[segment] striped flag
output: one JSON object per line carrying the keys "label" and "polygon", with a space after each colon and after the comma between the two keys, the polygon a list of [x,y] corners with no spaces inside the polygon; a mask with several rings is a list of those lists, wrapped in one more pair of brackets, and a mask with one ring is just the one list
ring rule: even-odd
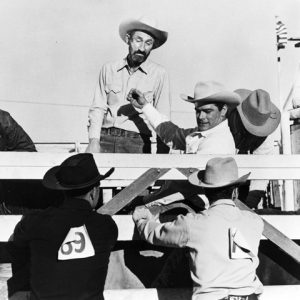
{"label": "striped flag", "polygon": [[279,49],[284,49],[288,39],[287,36],[287,29],[284,23],[280,20],[278,16],[275,16],[276,20],[276,28],[277,46],[277,51],[281,50]]}

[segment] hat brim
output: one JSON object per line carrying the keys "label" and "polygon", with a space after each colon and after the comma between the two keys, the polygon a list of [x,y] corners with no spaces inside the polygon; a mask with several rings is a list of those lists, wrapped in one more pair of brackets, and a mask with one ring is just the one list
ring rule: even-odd
{"label": "hat brim", "polygon": [[166,32],[150,26],[137,20],[128,20],[123,22],[122,22],[119,27],[119,34],[122,40],[126,42],[126,34],[134,30],[142,31],[148,33],[152,36],[153,36],[155,40],[152,50],[161,46],[166,42],[168,37],[168,33]]}
{"label": "hat brim", "polygon": [[47,171],[44,176],[42,182],[43,185],[47,188],[53,190],[66,190],[64,191],[71,190],[75,190],[87,188],[87,187],[92,186],[98,182],[106,178],[111,175],[114,170],[114,168],[112,168],[107,172],[103,175],[100,174],[91,180],[82,184],[74,186],[67,186],[61,185],[56,176],[57,172],[60,170],[60,166],[55,166]]}
{"label": "hat brim", "polygon": [[205,172],[205,170],[200,170],[202,171],[197,171],[192,174],[188,177],[189,182],[194,185],[204,188],[210,189],[214,189],[219,188],[226,187],[234,185],[238,185],[245,182],[248,178],[250,174],[250,171],[249,173],[244,175],[233,181],[225,183],[218,184],[214,184],[216,185],[206,183],[203,181]]}
{"label": "hat brim", "polygon": [[271,106],[270,107],[271,111],[271,115],[270,116],[265,123],[265,124],[257,126],[249,122],[242,109],[242,105],[237,106],[237,110],[240,116],[242,122],[247,131],[256,136],[264,137],[267,136],[275,131],[279,124],[281,119],[281,114],[278,108],[271,102]]}
{"label": "hat brim", "polygon": [[183,100],[192,103],[196,103],[196,102],[204,105],[207,104],[215,102],[216,103],[223,103],[228,105],[231,107],[235,107],[239,105],[240,103],[240,96],[236,93],[234,92],[224,91],[202,98],[198,99],[182,94],[180,96]]}

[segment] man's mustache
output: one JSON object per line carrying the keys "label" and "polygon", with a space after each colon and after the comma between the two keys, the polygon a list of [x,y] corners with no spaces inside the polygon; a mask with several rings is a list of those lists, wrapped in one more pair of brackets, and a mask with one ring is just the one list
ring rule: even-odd
{"label": "man's mustache", "polygon": [[133,53],[136,54],[140,54],[144,56],[146,56],[146,53],[142,51],[137,51]]}

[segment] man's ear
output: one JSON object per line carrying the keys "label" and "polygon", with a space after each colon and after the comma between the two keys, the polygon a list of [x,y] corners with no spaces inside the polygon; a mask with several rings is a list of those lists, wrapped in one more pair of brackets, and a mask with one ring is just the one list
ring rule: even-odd
{"label": "man's ear", "polygon": [[127,33],[125,37],[125,41],[128,45],[131,37],[131,35]]}
{"label": "man's ear", "polygon": [[224,104],[221,110],[221,116],[225,118],[226,118],[226,117],[228,110],[228,105],[226,104]]}

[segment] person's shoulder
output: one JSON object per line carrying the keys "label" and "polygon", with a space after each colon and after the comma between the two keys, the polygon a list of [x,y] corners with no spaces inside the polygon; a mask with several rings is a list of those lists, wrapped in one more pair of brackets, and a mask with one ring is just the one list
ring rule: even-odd
{"label": "person's shoulder", "polygon": [[156,71],[164,74],[167,73],[166,69],[160,64],[148,59],[146,62],[146,64],[147,68],[151,69],[155,69]]}
{"label": "person's shoulder", "polygon": [[102,70],[104,69],[108,70],[106,69],[111,69],[116,70],[122,67],[123,65],[124,67],[124,59],[119,59],[117,60],[111,60],[104,63],[103,63],[101,68]]}
{"label": "person's shoulder", "polygon": [[258,225],[263,226],[263,221],[261,217],[257,214],[255,212],[249,211],[241,210],[241,214],[242,214],[244,219],[250,221],[248,222],[252,222]]}
{"label": "person's shoulder", "polygon": [[114,220],[111,215],[100,214],[95,211],[94,212],[93,210],[92,215],[95,219],[96,220],[98,221],[96,222],[105,223],[111,225],[116,225],[115,221]]}
{"label": "person's shoulder", "polygon": [[1,110],[0,108],[0,114],[1,118],[10,118],[11,117],[10,113],[4,110]]}

